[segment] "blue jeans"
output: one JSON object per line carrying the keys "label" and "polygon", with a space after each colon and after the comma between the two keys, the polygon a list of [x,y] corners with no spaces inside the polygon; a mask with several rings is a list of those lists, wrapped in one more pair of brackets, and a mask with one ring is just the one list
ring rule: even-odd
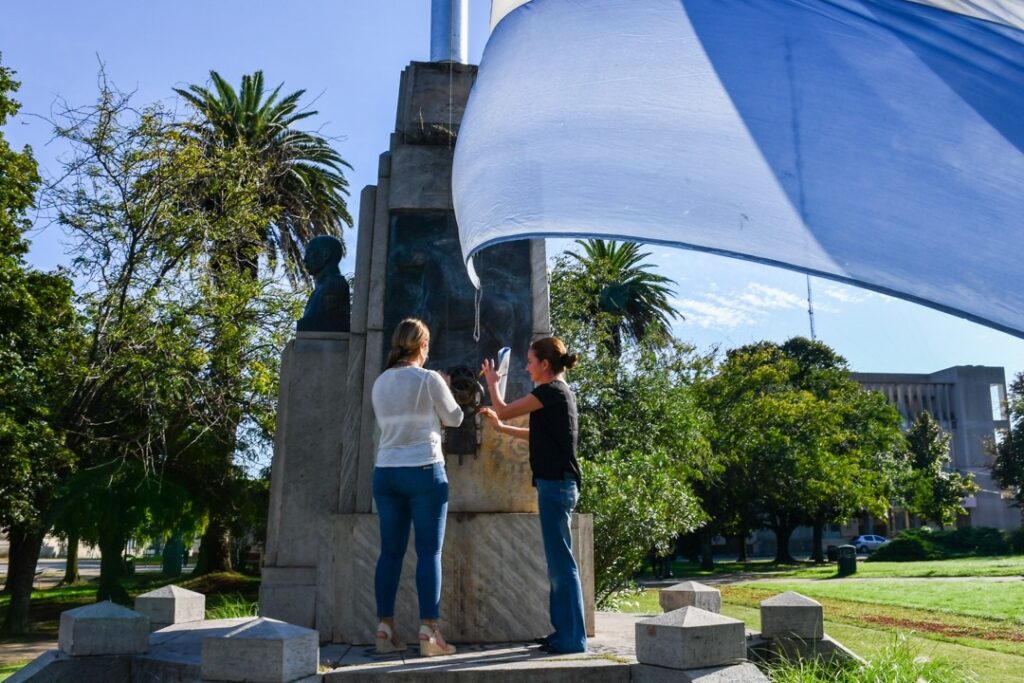
{"label": "blue jeans", "polygon": [[421,619],[438,619],[441,588],[441,551],[443,543],[449,495],[448,481],[443,462],[430,465],[411,467],[379,467],[374,469],[373,494],[379,515],[381,552],[377,563],[375,577],[375,593],[378,618],[393,617],[396,596],[411,525],[415,528],[415,548],[417,557],[416,584]]}
{"label": "blue jeans", "polygon": [[582,592],[578,568],[572,553],[572,545],[570,529],[571,516],[579,497],[577,484],[570,474],[561,480],[536,480],[540,522],[550,584],[549,602],[550,618],[555,632],[549,636],[549,644],[554,650],[567,653],[586,652],[587,641]]}

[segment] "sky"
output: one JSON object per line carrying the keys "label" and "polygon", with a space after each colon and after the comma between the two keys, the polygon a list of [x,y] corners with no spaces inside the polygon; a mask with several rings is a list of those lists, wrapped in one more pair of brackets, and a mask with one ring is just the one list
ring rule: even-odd
{"label": "sky", "polygon": [[[378,155],[386,149],[394,124],[400,73],[409,62],[429,60],[430,0],[301,0],[291,3],[227,0],[159,2],[134,0],[69,1],[53,0],[44,3],[6,2],[0,29],[2,65],[15,70],[22,86],[16,97],[23,105],[22,112],[3,132],[13,146],[31,145],[45,177],[57,174],[64,149],[53,141],[47,118],[61,99],[79,107],[95,100],[100,62],[110,80],[123,90],[135,91],[136,105],[159,101],[183,109],[172,88],[207,83],[212,68],[237,86],[244,74],[263,69],[268,85],[284,84],[283,92],[306,89],[302,103],[320,113],[306,123],[330,139],[350,165],[350,213],[358,217],[359,190],[376,181]],[[811,278],[816,336],[846,357],[855,371],[928,373],[955,365],[989,365],[1005,367],[1008,381],[1024,369],[1024,340],[905,301],[822,279]],[[673,302],[685,319],[675,323],[676,334],[703,350],[729,348],[764,339],[779,341],[810,333],[807,307],[807,280],[803,274],[724,257],[650,244],[652,268],[676,281]],[[67,262],[60,229],[40,217],[31,236],[30,264],[46,270]],[[470,0],[470,61],[478,64],[488,35],[490,0]],[[354,270],[355,230],[345,236],[351,252],[342,265],[343,273]],[[549,256],[573,246],[568,240],[548,240]]]}

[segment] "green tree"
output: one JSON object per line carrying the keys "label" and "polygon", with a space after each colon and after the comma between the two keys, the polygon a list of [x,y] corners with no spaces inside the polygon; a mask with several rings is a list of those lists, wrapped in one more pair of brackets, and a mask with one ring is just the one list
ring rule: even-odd
{"label": "green tree", "polygon": [[[42,539],[50,526],[49,504],[61,476],[72,467],[73,458],[66,446],[64,432],[54,424],[54,408],[60,405],[74,369],[74,348],[78,320],[71,304],[71,284],[62,273],[42,273],[29,268],[23,258],[29,248],[23,233],[31,226],[25,215],[35,204],[35,194],[40,181],[31,149],[12,150],[0,130],[0,528],[7,532],[11,546],[5,590],[12,597],[1,630],[13,634],[25,632],[32,584]],[[18,104],[8,96],[19,88],[10,70],[0,65],[0,128],[18,111]]]}
{"label": "green tree", "polygon": [[672,279],[649,271],[650,265],[642,263],[649,253],[641,253],[638,243],[597,240],[576,240],[584,253],[568,252],[568,259],[561,259],[553,277],[552,290],[565,297],[565,308],[582,323],[592,328],[593,338],[614,358],[620,358],[624,348],[623,340],[652,347],[664,344],[671,340],[670,321],[680,317],[670,304]]}
{"label": "green tree", "polygon": [[[765,341],[731,350],[702,393],[705,404],[713,416],[712,450],[725,465],[727,473],[707,493],[708,498],[735,501],[740,510],[733,513],[746,523],[756,516],[777,535],[776,562],[793,562],[788,541],[795,527],[807,523],[814,528],[815,557],[820,561],[823,525],[842,522],[863,508],[884,512],[900,442],[898,415],[876,394],[864,391],[850,377],[846,361],[825,345],[798,337],[780,345]],[[729,517],[718,524],[728,529]]]}
{"label": "green tree", "polygon": [[665,554],[677,536],[693,531],[705,520],[690,483],[707,464],[708,448],[703,432],[707,418],[698,406],[692,388],[697,376],[706,371],[707,360],[668,335],[657,339],[625,337],[615,356],[604,343],[594,341],[594,320],[586,312],[596,285],[570,256],[559,259],[551,276],[552,325],[571,350],[582,357],[568,377],[576,393],[579,412],[579,451],[584,480],[579,509],[594,514],[596,592],[599,603],[604,603],[639,571],[652,547]]}
{"label": "green tree", "polygon": [[[242,149],[251,151],[264,174],[257,205],[268,213],[264,223],[252,222],[250,232],[234,231],[228,239],[211,239],[207,247],[213,260],[217,282],[227,287],[227,280],[239,273],[258,279],[260,251],[266,254],[271,268],[281,260],[293,280],[303,273],[302,248],[317,235],[341,236],[342,228],[353,224],[345,200],[349,189],[343,171],[350,167],[323,136],[297,129],[295,125],[317,112],[297,110],[304,89],[279,98],[282,85],[266,94],[262,70],[243,77],[238,91],[215,71],[210,72],[213,90],[197,85],[175,91],[195,109],[198,118],[183,125],[185,130],[211,155]],[[238,448],[238,427],[241,415],[223,421],[221,429],[208,441],[220,454],[212,459],[203,498],[209,501],[209,522],[204,533],[196,573],[231,569],[231,511],[238,482],[232,481],[233,460]],[[235,344],[234,319],[225,316],[218,324],[220,332],[211,357],[211,372],[217,377],[236,368]],[[205,202],[205,209],[217,216],[229,209],[221,201],[220,179],[215,177],[195,185],[195,194]],[[219,381],[225,386],[232,387],[231,381]]]}
{"label": "green tree", "polygon": [[78,298],[87,322],[88,344],[82,355],[88,367],[77,384],[63,419],[73,428],[72,448],[83,462],[83,474],[64,487],[61,509],[71,518],[82,518],[81,533],[101,543],[101,597],[123,597],[119,585],[124,540],[153,528],[180,529],[183,522],[164,493],[188,489],[192,503],[188,516],[193,519],[209,514],[202,492],[235,475],[219,465],[225,424],[231,424],[232,455],[264,450],[272,436],[272,404],[276,389],[278,350],[298,310],[296,294],[273,278],[223,269],[219,254],[208,251],[209,244],[236,244],[269,223],[273,213],[261,203],[268,170],[250,148],[210,149],[183,131],[169,112],[153,105],[138,111],[103,79],[96,105],[66,111],[57,119],[56,134],[73,148],[60,179],[48,192],[49,203],[71,237],[75,268],[86,285]]}
{"label": "green tree", "polygon": [[966,514],[962,500],[980,489],[974,482],[972,474],[962,474],[951,470],[950,438],[928,411],[924,411],[917,418],[906,435],[907,445],[911,463],[911,472],[905,506],[910,513],[935,522],[942,528],[955,522],[958,517]]}
{"label": "green tree", "polygon": [[1024,371],[1016,376],[1011,386],[1008,407],[1010,427],[992,447],[995,458],[992,468],[993,476],[998,484],[1011,492],[1015,504],[1018,508],[1024,522]]}
{"label": "green tree", "polygon": [[[297,123],[318,113],[297,110],[304,90],[295,91],[279,99],[282,84],[266,94],[262,70],[243,77],[238,91],[215,71],[210,71],[213,90],[197,85],[174,90],[194,108],[199,118],[184,125],[209,150],[243,147],[256,152],[258,162],[266,171],[266,183],[259,198],[260,205],[272,210],[272,218],[264,225],[254,225],[254,234],[246,236],[249,243],[262,244],[272,263],[282,256],[286,270],[294,275],[302,273],[302,249],[315,235],[341,236],[343,227],[353,225],[347,206],[348,184],[343,172],[350,166],[323,136],[294,128]],[[244,253],[241,261],[255,269],[254,253]],[[215,196],[210,196],[211,208],[216,208]],[[205,194],[206,187],[197,190]]]}

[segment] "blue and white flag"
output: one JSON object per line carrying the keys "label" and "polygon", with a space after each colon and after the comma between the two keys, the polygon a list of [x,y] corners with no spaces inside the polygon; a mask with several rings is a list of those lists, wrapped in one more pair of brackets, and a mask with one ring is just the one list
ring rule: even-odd
{"label": "blue and white flag", "polygon": [[[493,28],[458,136],[452,187],[464,256],[501,241],[526,238],[582,236],[670,244],[778,265],[902,297],[1024,337],[1024,41],[1020,4],[999,0],[932,0],[931,5],[899,0],[533,0],[511,11]],[[936,5],[975,7],[972,17]]]}

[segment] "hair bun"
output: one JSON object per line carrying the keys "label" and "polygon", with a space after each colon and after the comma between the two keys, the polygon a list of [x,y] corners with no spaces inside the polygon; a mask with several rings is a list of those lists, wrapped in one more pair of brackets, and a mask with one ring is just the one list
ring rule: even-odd
{"label": "hair bun", "polygon": [[566,353],[561,355],[560,362],[567,369],[571,368],[577,364],[578,358],[578,354],[572,354]]}

